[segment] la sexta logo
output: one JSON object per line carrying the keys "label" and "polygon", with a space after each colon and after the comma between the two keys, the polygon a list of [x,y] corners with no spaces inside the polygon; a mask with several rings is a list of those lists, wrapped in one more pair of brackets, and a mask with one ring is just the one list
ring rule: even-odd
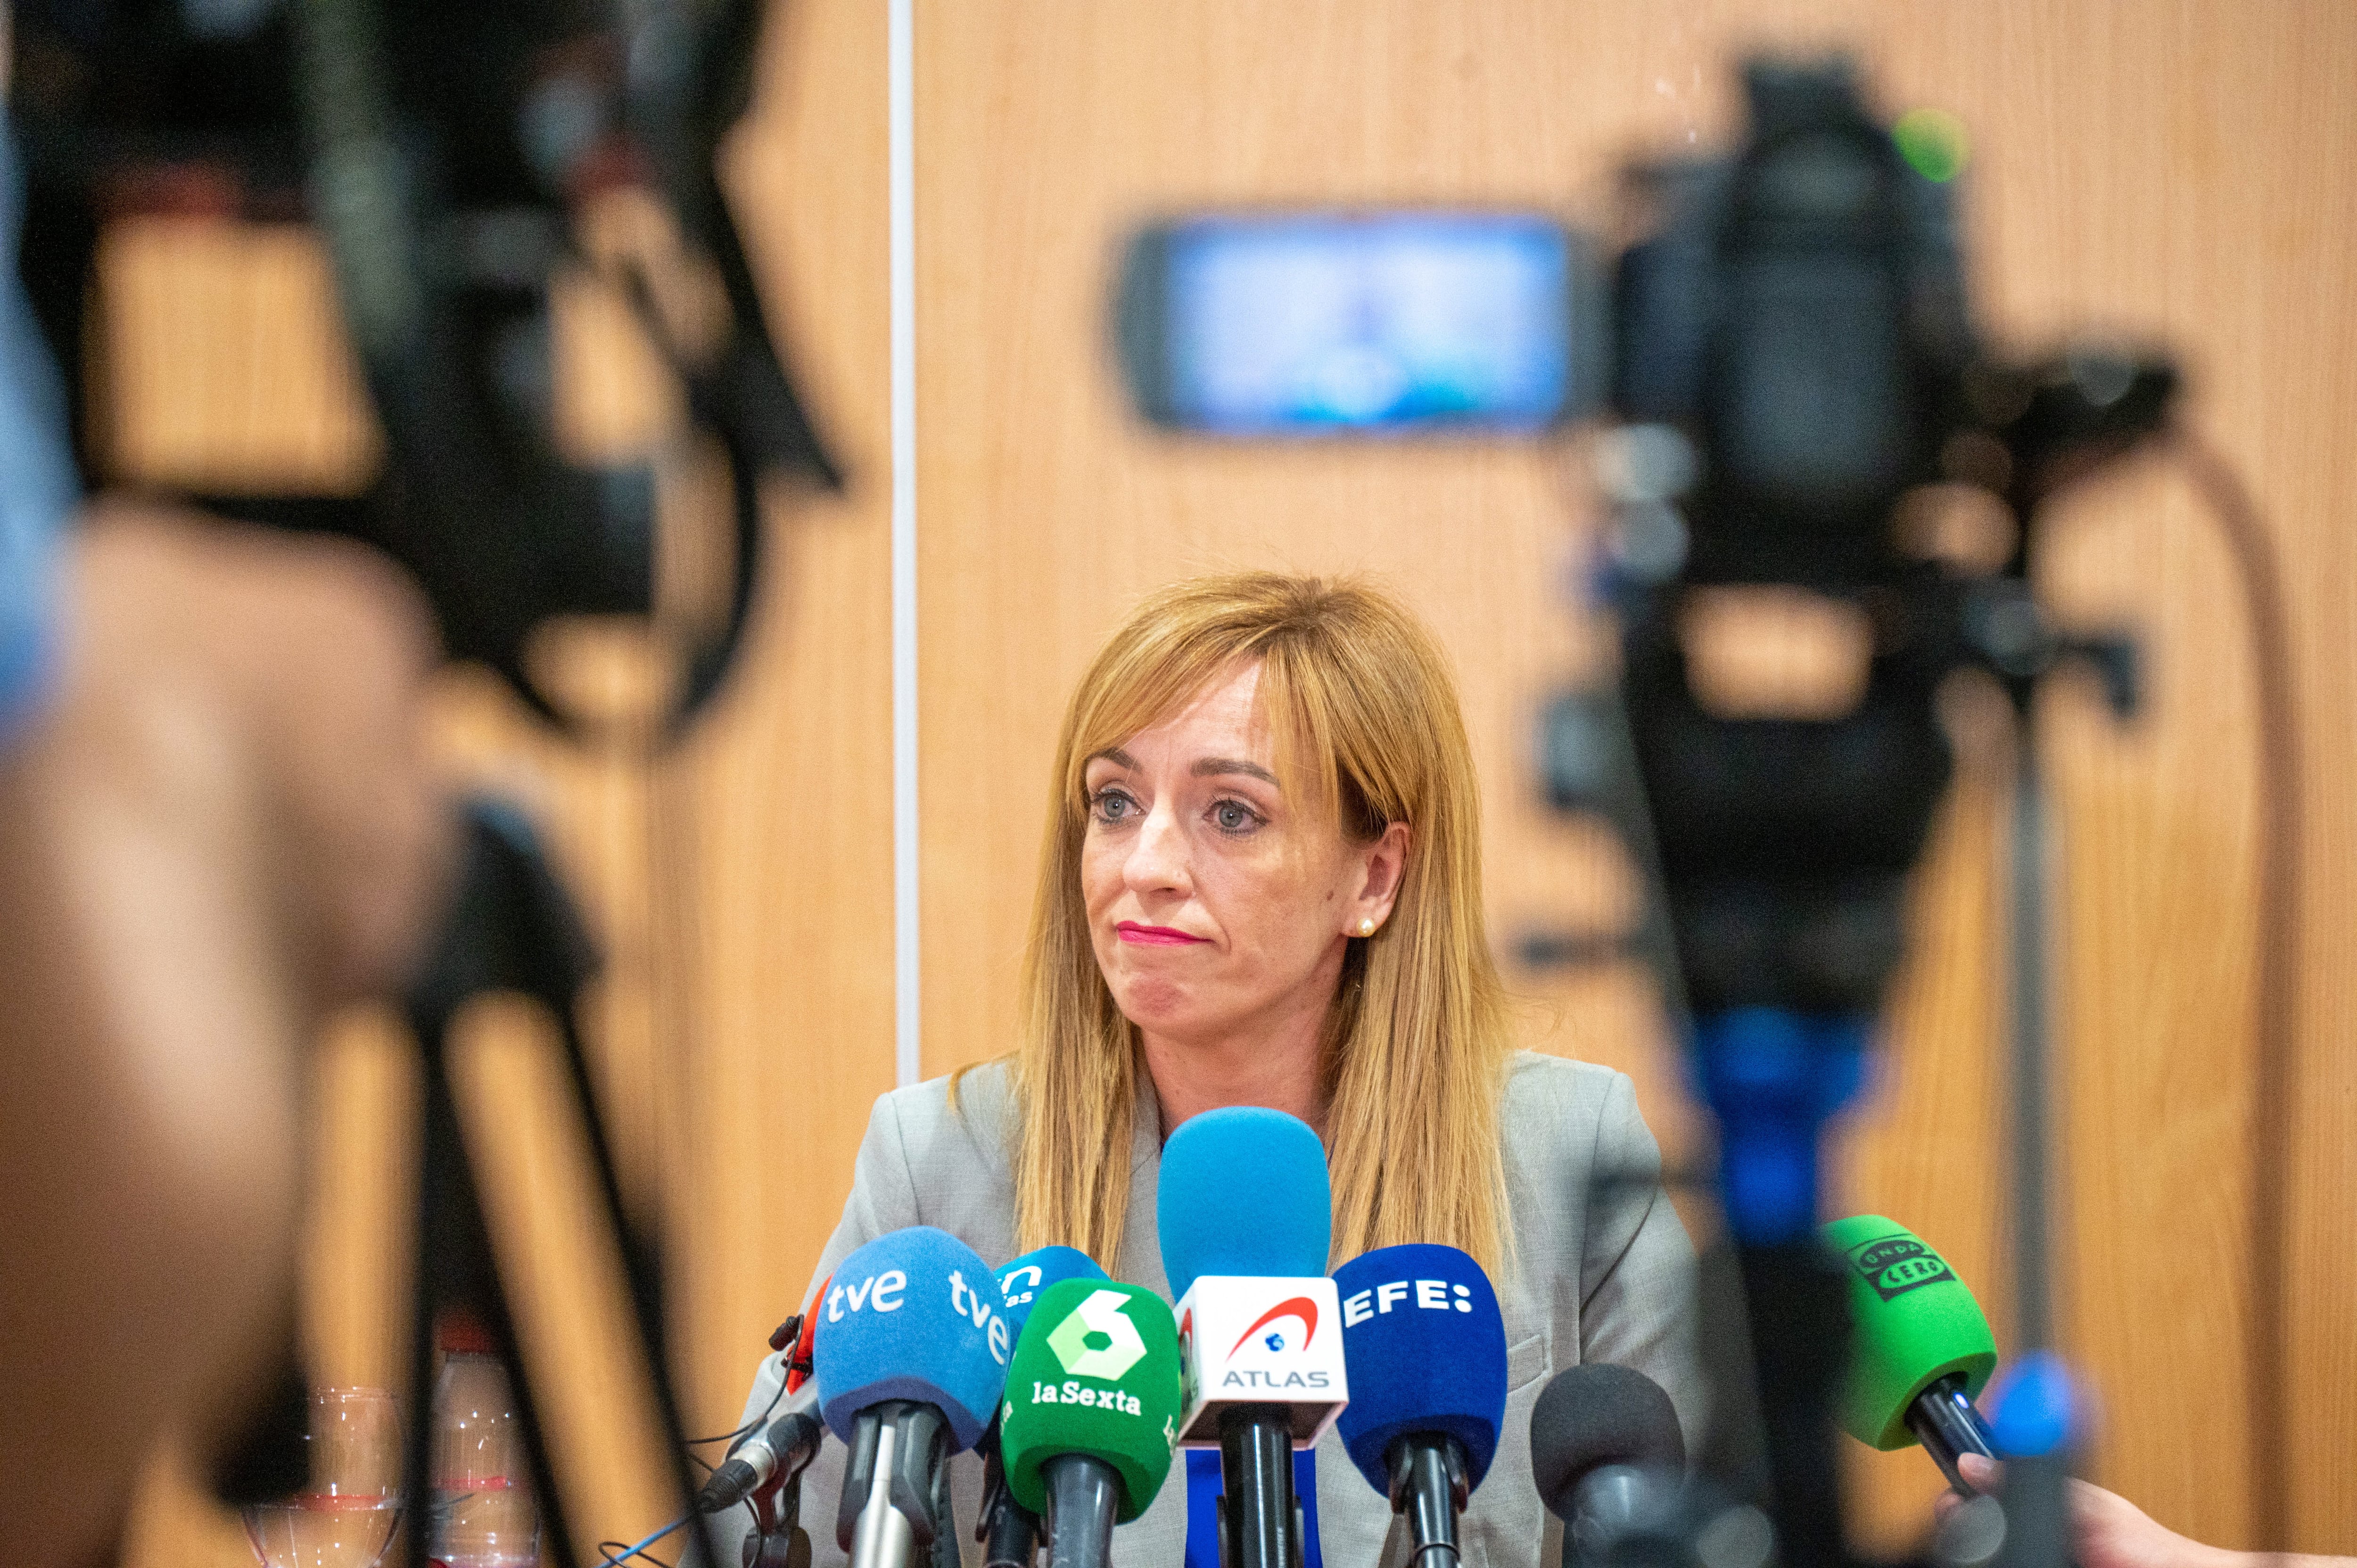
{"label": "la sexta logo", "polygon": [[1288,1317],[1300,1323],[1302,1331],[1297,1348],[1306,1348],[1315,1337],[1318,1316],[1317,1303],[1307,1296],[1297,1296],[1279,1303],[1270,1308],[1243,1332],[1230,1352],[1232,1357],[1249,1340],[1259,1337],[1264,1347],[1273,1352],[1283,1352],[1287,1347],[1284,1330],[1270,1326]]}

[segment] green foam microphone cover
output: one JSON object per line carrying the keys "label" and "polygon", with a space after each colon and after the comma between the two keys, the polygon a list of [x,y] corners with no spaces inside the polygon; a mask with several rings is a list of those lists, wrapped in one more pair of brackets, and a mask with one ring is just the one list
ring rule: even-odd
{"label": "green foam microphone cover", "polygon": [[1149,1505],[1169,1470],[1180,1402],[1180,1368],[1176,1324],[1170,1307],[1148,1289],[1102,1279],[1071,1278],[1050,1286],[1038,1297],[1010,1359],[1000,1413],[1001,1447],[1008,1487],[1017,1502],[1036,1513],[1045,1512],[1047,1484],[1041,1467],[1059,1455],[1082,1453],[1105,1461],[1120,1477],[1122,1495],[1117,1522],[1129,1523]]}
{"label": "green foam microphone cover", "polygon": [[1915,1399],[1938,1380],[1961,1372],[1968,1398],[1977,1396],[1997,1363],[1994,1337],[1978,1303],[1941,1255],[1906,1229],[1880,1216],[1858,1215],[1829,1222],[1822,1230],[1825,1241],[1843,1261],[1849,1283],[1853,1325],[1851,1365],[1838,1412],[1850,1435],[1879,1450],[1898,1449],[1917,1442],[1905,1418]]}

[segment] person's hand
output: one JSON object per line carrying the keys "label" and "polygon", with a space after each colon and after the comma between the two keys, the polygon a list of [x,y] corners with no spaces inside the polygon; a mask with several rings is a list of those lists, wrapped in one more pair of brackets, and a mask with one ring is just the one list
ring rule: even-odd
{"label": "person's hand", "polygon": [[[2126,1499],[2090,1483],[2074,1479],[2068,1482],[2074,1551],[2078,1568],[2237,1568],[2246,1554],[2208,1546],[2165,1528]],[[1959,1466],[1969,1484],[1985,1492],[1999,1491],[2003,1467],[1980,1455],[1960,1455]],[[1935,1515],[1943,1520],[1965,1499],[1951,1489],[1935,1500]]]}
{"label": "person's hand", "polygon": [[187,1419],[199,1451],[243,1415],[291,1326],[307,1049],[333,1005],[397,986],[423,942],[454,840],[423,753],[421,695],[434,641],[420,599],[391,565],[350,542],[276,534],[115,502],[70,537],[60,596],[61,662],[50,703],[0,757],[0,1054],[9,1082],[0,1100],[0,1536],[52,1561],[90,1561],[127,1506],[136,1465],[159,1427]]}

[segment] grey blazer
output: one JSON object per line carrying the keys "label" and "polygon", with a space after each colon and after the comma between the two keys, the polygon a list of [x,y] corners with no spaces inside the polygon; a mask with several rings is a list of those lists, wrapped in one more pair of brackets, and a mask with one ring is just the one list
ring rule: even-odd
{"label": "grey blazer", "polygon": [[[1468,1568],[1532,1568],[1558,1560],[1560,1526],[1542,1509],[1531,1475],[1528,1422],[1536,1397],[1555,1370],[1588,1359],[1622,1363],[1647,1373],[1670,1393],[1692,1445],[1701,1434],[1703,1387],[1694,1355],[1693,1250],[1658,1181],[1660,1159],[1626,1075],[1600,1067],[1524,1051],[1515,1058],[1502,1101],[1502,1133],[1517,1261],[1513,1276],[1496,1280],[1507,1332],[1509,1386],[1505,1429],[1493,1466],[1462,1521]],[[966,1075],[953,1112],[944,1078],[879,1097],[857,1157],[853,1191],[813,1275],[813,1289],[856,1247],[899,1227],[931,1224],[963,1238],[995,1269],[1017,1255],[1010,1149],[1015,1114],[1005,1067],[992,1064]],[[1323,1559],[1329,1568],[1375,1568],[1393,1520],[1386,1500],[1367,1485],[1331,1430],[1317,1447],[1317,1504]],[[1129,1151],[1133,1178],[1118,1277],[1169,1295],[1156,1230],[1160,1112],[1145,1074]],[[1124,1568],[1180,1568],[1188,1527],[1183,1458],[1144,1516],[1115,1531],[1114,1560]],[[843,1563],[834,1532],[845,1451],[830,1439],[804,1479],[802,1516],[818,1565]],[[970,1453],[953,1460],[952,1487],[965,1568],[981,1561],[972,1535],[981,1500],[981,1466]],[[740,1508],[714,1521],[723,1568],[735,1568],[749,1516]],[[766,1362],[745,1412],[749,1423],[769,1404],[776,1371]]]}

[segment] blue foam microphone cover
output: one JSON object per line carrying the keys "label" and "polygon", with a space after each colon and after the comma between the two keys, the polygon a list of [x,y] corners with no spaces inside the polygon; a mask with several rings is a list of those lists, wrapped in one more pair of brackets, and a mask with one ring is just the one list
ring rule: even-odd
{"label": "blue foam microphone cover", "polygon": [[1018,1339],[1037,1299],[1049,1287],[1069,1279],[1079,1278],[1102,1281],[1109,1277],[1086,1253],[1067,1246],[1049,1245],[1018,1256],[998,1271],[997,1277],[1011,1330]]}
{"label": "blue foam microphone cover", "polygon": [[1164,1146],[1158,1174],[1157,1220],[1162,1258],[1173,1301],[1183,1297],[1199,1275],[1318,1277],[1327,1273],[1330,1253],[1331,1197],[1324,1148],[1308,1124],[1282,1112],[1254,1107],[1225,1107],[1199,1114],[1181,1124]]}
{"label": "blue foam microphone cover", "polygon": [[823,1418],[836,1437],[849,1444],[857,1413],[880,1402],[898,1399],[929,1402],[942,1410],[958,1451],[974,1445],[986,1426],[1001,1394],[1013,1337],[995,1277],[977,1253],[958,1239],[932,1227],[911,1227],[887,1234],[859,1248],[836,1265],[819,1307],[813,1355]]}
{"label": "blue foam microphone cover", "polygon": [[1497,1296],[1484,1271],[1465,1252],[1442,1245],[1407,1244],[1371,1251],[1335,1272],[1351,1401],[1336,1423],[1351,1459],[1378,1493],[1390,1494],[1389,1448],[1400,1436],[1434,1432],[1456,1437],[1465,1447],[1470,1486],[1479,1487],[1495,1455],[1504,1416],[1507,1388],[1506,1336]]}

